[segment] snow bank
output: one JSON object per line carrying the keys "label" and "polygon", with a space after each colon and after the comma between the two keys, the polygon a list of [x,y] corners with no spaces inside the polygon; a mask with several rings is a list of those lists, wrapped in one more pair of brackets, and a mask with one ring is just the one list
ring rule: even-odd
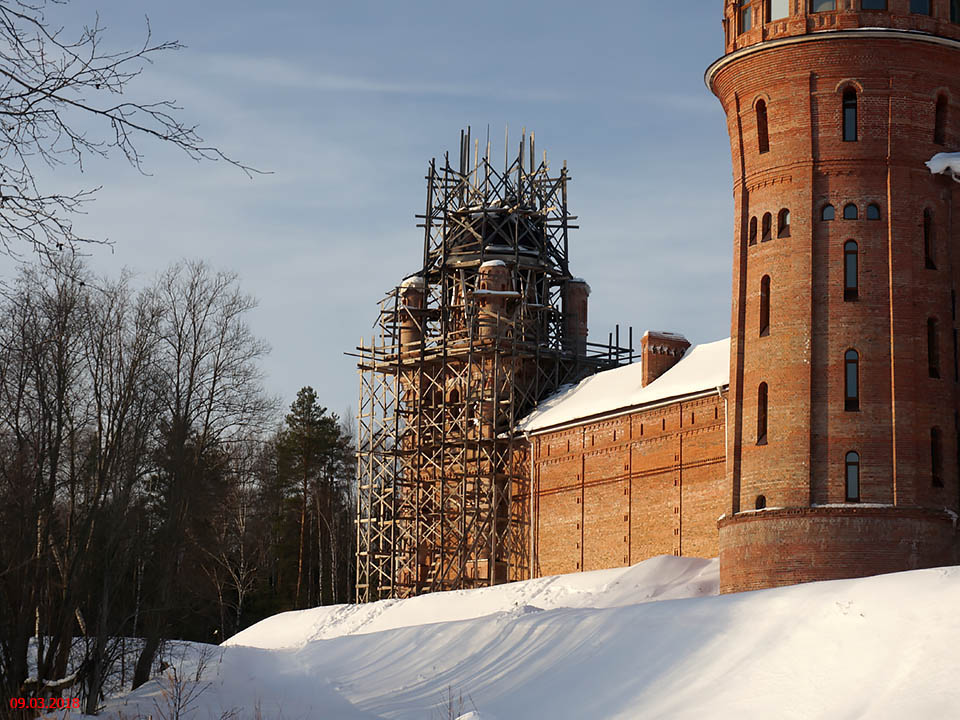
{"label": "snow bank", "polygon": [[960,153],[938,153],[925,163],[933,174],[949,174],[955,181],[960,182]]}
{"label": "snow bank", "polygon": [[726,339],[689,348],[678,363],[646,387],[642,387],[642,368],[640,362],[599,373],[587,378],[576,385],[567,387],[545,401],[517,425],[523,432],[535,432],[550,427],[597,415],[605,414],[699,392],[714,390],[729,383],[729,364],[730,340]]}
{"label": "snow bank", "polygon": [[[253,717],[252,707],[260,706],[263,718],[321,718],[338,720],[447,718],[451,697],[461,720],[548,718],[552,720],[623,720],[639,718],[738,720],[775,717],[790,720],[892,720],[954,717],[960,702],[960,652],[960,568],[945,568],[715,597],[716,562],[663,557],[630,568],[549,578],[479,591],[445,593],[414,600],[379,603],[347,613],[344,607],[285,614],[261,623],[226,643],[198,703],[181,720],[207,720],[235,707],[239,717]],[[100,717],[115,720],[152,712],[162,686],[155,682],[112,702]],[[313,636],[293,641],[298,631]]]}

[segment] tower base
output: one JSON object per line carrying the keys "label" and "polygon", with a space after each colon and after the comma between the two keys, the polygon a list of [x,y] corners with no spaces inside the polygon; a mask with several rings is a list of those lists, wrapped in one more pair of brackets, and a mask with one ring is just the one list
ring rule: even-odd
{"label": "tower base", "polygon": [[955,564],[958,560],[956,517],[949,512],[888,506],[844,505],[764,510],[725,517],[719,521],[720,593],[732,593],[816,581],[870,576],[879,574]]}

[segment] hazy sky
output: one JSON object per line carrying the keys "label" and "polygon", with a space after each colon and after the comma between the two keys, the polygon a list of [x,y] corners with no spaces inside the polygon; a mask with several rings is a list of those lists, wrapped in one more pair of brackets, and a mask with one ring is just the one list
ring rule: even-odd
{"label": "hazy sky", "polygon": [[722,52],[721,1],[667,2],[430,2],[182,0],[75,0],[61,15],[67,27],[98,12],[114,47],[131,47],[142,41],[147,14],[156,39],[177,39],[189,47],[148,66],[137,86],[144,97],[175,98],[206,139],[245,162],[273,173],[250,180],[229,166],[194,163],[169,149],[145,142],[147,177],[116,161],[88,163],[83,182],[104,187],[77,229],[113,241],[114,248],[94,250],[93,268],[112,274],[127,266],[147,278],[177,258],[200,258],[240,274],[243,287],[261,301],[251,325],[274,348],[266,365],[268,388],[288,405],[300,386],[313,385],[323,403],[338,413],[356,406],[357,382],[353,360],[342,355],[371,331],[378,299],[418,265],[423,241],[414,216],[425,207],[424,171],[430,158],[456,149],[460,130],[470,124],[483,137],[489,124],[496,152],[501,153],[505,125],[515,141],[522,126],[536,132],[538,152],[545,149],[552,164],[569,162],[571,212],[579,216],[581,229],[571,234],[571,270],[591,283],[590,326],[592,340],[603,340],[616,323],[634,326],[637,340],[646,328],[682,332],[696,344],[729,335],[732,219],[730,155],[722,109],[703,84],[703,69]]}

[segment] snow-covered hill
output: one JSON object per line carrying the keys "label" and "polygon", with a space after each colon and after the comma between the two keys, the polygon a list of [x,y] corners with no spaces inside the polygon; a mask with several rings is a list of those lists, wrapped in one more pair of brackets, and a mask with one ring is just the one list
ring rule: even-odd
{"label": "snow-covered hill", "polygon": [[[466,720],[653,718],[904,719],[948,718],[960,715],[960,566],[717,597],[717,562],[661,556],[629,568],[547,578],[475,591],[442,593],[404,601],[386,601],[363,606],[339,606],[282,614],[258,623],[217,648],[183,718],[201,719],[229,717],[262,718],[353,720],[380,718],[423,720],[462,717]],[[170,679],[155,682],[110,703],[107,718],[161,717],[171,694]]]}

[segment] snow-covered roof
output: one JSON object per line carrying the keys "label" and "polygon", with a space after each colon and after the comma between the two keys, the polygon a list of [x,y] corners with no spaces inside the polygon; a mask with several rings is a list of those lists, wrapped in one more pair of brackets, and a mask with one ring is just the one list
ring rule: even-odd
{"label": "snow-covered roof", "polygon": [[933,174],[949,174],[955,181],[960,182],[960,152],[954,153],[938,153],[925,163]]}
{"label": "snow-covered roof", "polygon": [[423,277],[418,275],[413,275],[404,279],[400,284],[400,288],[416,287],[421,288],[425,287],[425,281]]}
{"label": "snow-covered roof", "polygon": [[678,363],[647,386],[642,388],[642,368],[640,362],[605,371],[587,378],[576,385],[563,388],[556,394],[542,402],[539,407],[518,423],[518,430],[531,433],[575,421],[712,390],[729,384],[730,339],[718,341],[695,346],[688,349]]}
{"label": "snow-covered roof", "polygon": [[506,263],[501,260],[489,260],[484,262],[480,265],[480,269],[492,267],[506,267]]}

